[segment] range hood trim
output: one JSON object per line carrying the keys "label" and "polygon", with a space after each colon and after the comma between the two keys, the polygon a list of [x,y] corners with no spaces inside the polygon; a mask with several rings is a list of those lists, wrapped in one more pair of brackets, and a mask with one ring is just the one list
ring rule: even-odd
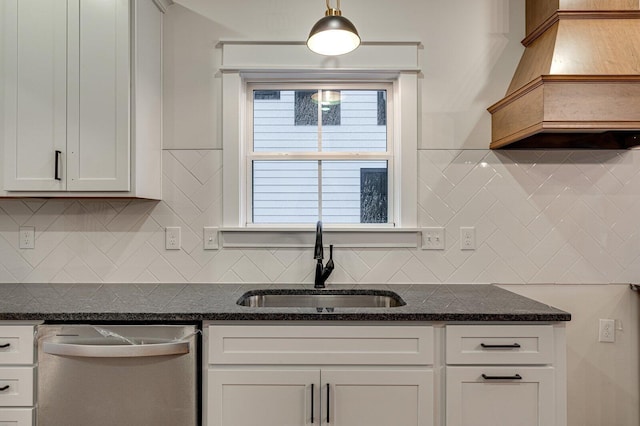
{"label": "range hood trim", "polygon": [[558,10],[543,22],[524,38],[521,43],[525,48],[528,47],[538,38],[554,25],[562,20],[572,20],[615,19],[640,19],[640,10],[636,11],[631,11],[627,10],[621,11],[612,11],[600,10],[596,11],[576,10]]}
{"label": "range hood trim", "polygon": [[[628,93],[636,92],[638,96],[617,99],[618,111],[633,112],[629,115],[640,117],[640,103],[636,101],[640,98],[640,75],[542,75],[491,106],[487,109],[492,115],[492,131],[494,138],[490,145],[490,149],[499,149],[541,132],[552,133],[601,133],[614,131],[635,132],[640,133],[640,120],[628,119],[585,120],[579,119],[560,119],[557,108],[560,101],[553,89],[566,90],[574,89],[571,85],[587,85],[594,84],[596,89],[621,86],[620,91]],[[573,99],[573,103],[579,105],[571,112],[574,117],[584,113],[578,107],[583,105],[589,110],[592,105]],[[592,111],[585,111],[584,115],[592,114]],[[620,146],[619,148],[628,148],[628,146]]]}

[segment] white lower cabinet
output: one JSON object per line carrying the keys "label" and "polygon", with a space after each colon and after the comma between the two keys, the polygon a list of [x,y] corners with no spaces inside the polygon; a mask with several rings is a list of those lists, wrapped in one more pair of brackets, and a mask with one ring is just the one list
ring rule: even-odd
{"label": "white lower cabinet", "polygon": [[211,325],[208,330],[206,425],[211,426],[299,426],[304,425],[365,426],[434,426],[433,326],[299,326],[243,326]]}
{"label": "white lower cabinet", "polygon": [[314,416],[314,424],[319,424],[318,418],[319,404],[315,402],[319,389],[320,375],[317,369],[295,370],[284,368],[258,370],[249,368],[243,369],[208,369],[208,410],[209,416],[207,424],[213,426],[245,426],[266,425],[297,426],[311,424]]}
{"label": "white lower cabinet", "polygon": [[492,367],[474,366],[472,367],[448,367],[446,374],[446,409],[448,426],[474,426],[478,425],[495,426],[552,426],[556,424],[554,406],[555,402],[554,371],[552,367]]}
{"label": "white lower cabinet", "polygon": [[28,324],[4,323],[0,328],[0,426],[33,426],[35,400],[34,395],[35,374],[34,355],[34,325]]}
{"label": "white lower cabinet", "polygon": [[240,323],[232,325],[222,322],[207,324],[205,354],[207,374],[205,389],[205,425],[210,426],[298,426],[302,425],[369,426],[566,426],[566,346],[564,324],[495,324],[377,323],[333,325],[293,322],[280,324]]}
{"label": "white lower cabinet", "polygon": [[34,417],[33,408],[0,408],[0,426],[32,426]]}
{"label": "white lower cabinet", "polygon": [[353,426],[357,425],[378,426],[400,425],[409,426],[423,426],[432,425],[433,405],[433,375],[431,370],[400,370],[391,368],[379,369],[307,369],[273,368],[258,370],[235,368],[231,369],[209,369],[208,378],[209,426],[254,426],[258,424],[280,426],[320,425]]}
{"label": "white lower cabinet", "polygon": [[384,426],[394,425],[419,426],[433,425],[433,392],[434,382],[432,369],[403,370],[399,368],[386,368],[377,370],[370,369],[354,370],[321,369],[321,410],[320,417],[324,424],[339,426],[361,425]]}
{"label": "white lower cabinet", "polygon": [[550,325],[447,325],[446,330],[446,426],[566,426],[566,380],[564,328]]}

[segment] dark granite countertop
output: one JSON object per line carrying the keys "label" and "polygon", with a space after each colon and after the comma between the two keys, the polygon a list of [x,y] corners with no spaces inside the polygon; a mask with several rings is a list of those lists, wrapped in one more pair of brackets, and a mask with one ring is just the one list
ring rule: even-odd
{"label": "dark granite countertop", "polygon": [[25,284],[0,284],[0,320],[30,320],[83,322],[92,321],[148,321],[263,320],[277,321],[288,320],[409,321],[570,321],[571,314],[493,285],[475,284],[433,285],[329,285],[327,289],[370,289],[396,291],[406,302],[405,306],[389,308],[336,308],[330,313],[325,309],[320,312],[315,308],[254,308],[239,306],[235,303],[245,292],[258,289],[291,289],[312,288],[306,285],[195,284]]}

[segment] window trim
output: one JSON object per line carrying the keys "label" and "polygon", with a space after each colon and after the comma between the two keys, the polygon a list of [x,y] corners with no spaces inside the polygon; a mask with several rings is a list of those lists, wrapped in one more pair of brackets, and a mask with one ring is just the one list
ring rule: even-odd
{"label": "window trim", "polygon": [[[402,193],[396,193],[393,208],[400,213],[396,219],[397,228],[382,228],[374,227],[360,228],[331,226],[325,228],[325,243],[353,247],[420,247],[420,231],[417,227],[418,206],[417,175],[419,96],[420,65],[422,56],[421,42],[415,41],[377,42],[363,42],[357,52],[339,57],[329,58],[310,52],[303,42],[221,40],[216,46],[216,60],[218,64],[219,92],[218,105],[223,153],[223,167],[222,222],[220,228],[220,247],[228,247],[225,231],[229,231],[228,237],[244,234],[242,247],[276,247],[286,243],[286,247],[306,247],[303,237],[313,240],[315,227],[300,227],[291,232],[286,228],[249,228],[240,226],[244,221],[244,211],[240,195],[243,183],[240,178],[245,166],[242,141],[244,136],[243,82],[250,79],[300,81],[326,78],[335,81],[388,81],[393,83],[396,103],[394,114],[395,128],[394,140],[400,153],[400,160],[396,159],[396,186],[402,187]],[[371,239],[355,243],[352,236],[365,233]],[[408,245],[396,241],[399,233]],[[287,234],[297,235],[288,239]],[[271,236],[278,236],[277,242]],[[278,231],[271,235],[269,231]]]}
{"label": "window trim", "polygon": [[[388,185],[388,223],[371,223],[329,224],[333,226],[358,228],[377,227],[396,227],[395,218],[397,214],[394,196],[398,189],[394,187],[395,177],[394,163],[399,154],[394,143],[394,114],[387,114],[386,132],[387,136],[386,151],[342,152],[300,151],[281,152],[277,153],[255,152],[253,148],[253,91],[258,90],[326,90],[330,89],[343,90],[386,90],[387,96],[386,111],[394,111],[393,83],[388,81],[369,81],[363,82],[355,80],[350,82],[321,79],[315,82],[300,82],[285,80],[264,82],[260,80],[246,79],[244,83],[245,99],[245,113],[246,121],[244,125],[245,137],[243,141],[244,155],[244,221],[241,225],[249,228],[256,227],[292,227],[291,223],[279,224],[275,223],[263,224],[256,224],[252,222],[253,194],[253,171],[252,162],[256,160],[301,160],[318,161],[345,160],[349,161],[368,160],[387,161]],[[321,133],[321,127],[318,123],[318,132]],[[321,200],[318,207],[322,209]],[[321,171],[318,178],[321,179]]]}
{"label": "window trim", "polygon": [[[398,156],[395,161],[394,192],[393,211],[397,213],[395,217],[395,229],[415,229],[417,225],[417,179],[418,95],[418,75],[414,71],[391,73],[385,70],[380,72],[372,71],[353,74],[347,73],[338,81],[387,81],[392,83],[395,103],[393,113],[394,127],[394,145]],[[246,228],[246,207],[242,196],[247,184],[242,177],[246,175],[245,146],[246,134],[246,85],[248,81],[257,81],[251,72],[242,72],[235,70],[222,73],[222,100],[223,178],[223,215],[222,228]],[[263,70],[258,74],[265,82],[272,81],[319,80],[318,76],[324,77],[325,72],[283,73],[274,72],[267,75]],[[374,224],[366,224],[373,229],[380,228]],[[396,188],[403,188],[400,193]],[[252,225],[257,228],[262,225]],[[376,76],[383,77],[376,80]]]}

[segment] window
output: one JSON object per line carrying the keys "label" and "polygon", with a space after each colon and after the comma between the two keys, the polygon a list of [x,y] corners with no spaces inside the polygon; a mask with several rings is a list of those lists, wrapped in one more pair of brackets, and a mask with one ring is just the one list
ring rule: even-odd
{"label": "window", "polygon": [[[335,243],[345,247],[415,247],[418,214],[425,215],[418,207],[418,175],[417,166],[419,131],[419,102],[420,42],[383,42],[360,46],[358,54],[329,60],[321,55],[311,55],[304,44],[281,42],[274,43],[243,41],[221,41],[217,47],[221,49],[220,83],[218,101],[223,168],[222,219],[222,245],[230,247],[306,247],[314,229],[312,218],[296,222],[254,221],[254,198],[253,187],[254,161],[261,161],[257,166],[269,167],[283,164],[277,161],[299,161],[298,167],[312,167],[316,181],[311,195],[299,193],[294,207],[295,217],[306,208],[315,209],[312,215],[328,220],[327,173],[334,173],[343,184],[348,177],[357,196],[350,199],[348,206],[356,212],[348,217],[353,221],[326,227]],[[302,133],[297,150],[283,151],[273,144],[254,151],[253,124],[253,102],[283,101],[286,92],[305,91],[315,92],[320,102],[332,102],[327,92],[346,92],[359,90],[375,91],[376,106],[370,127],[387,128],[386,150],[376,151],[328,151],[331,133],[346,129],[347,116],[346,101],[339,106],[325,105],[331,110],[319,115],[317,103],[311,98],[297,100],[311,106],[314,113],[299,118],[296,126],[295,106],[289,106],[288,130],[275,140],[287,141],[295,132]],[[338,175],[337,165],[343,165],[348,161],[376,161],[351,171],[350,176]],[[283,204],[272,192],[261,201],[271,200],[270,207],[281,208]],[[384,169],[377,163],[386,164],[386,195],[384,191],[384,178],[376,169]],[[289,163],[291,173],[302,176],[304,170],[297,170]],[[387,219],[383,224],[384,211],[381,205],[387,205]],[[373,213],[361,215],[363,205]],[[289,95],[289,103],[296,104],[295,95]],[[347,201],[336,203],[338,207],[347,207]],[[312,143],[315,148],[311,151],[304,145]],[[324,97],[318,97],[323,90]]]}
{"label": "window", "polygon": [[282,83],[278,84],[257,84],[248,84],[246,156],[247,188],[247,223],[260,224],[309,224],[321,220],[327,224],[393,224],[393,172],[394,162],[391,119],[387,114],[392,97],[392,85],[387,83],[353,83],[336,85]]}

